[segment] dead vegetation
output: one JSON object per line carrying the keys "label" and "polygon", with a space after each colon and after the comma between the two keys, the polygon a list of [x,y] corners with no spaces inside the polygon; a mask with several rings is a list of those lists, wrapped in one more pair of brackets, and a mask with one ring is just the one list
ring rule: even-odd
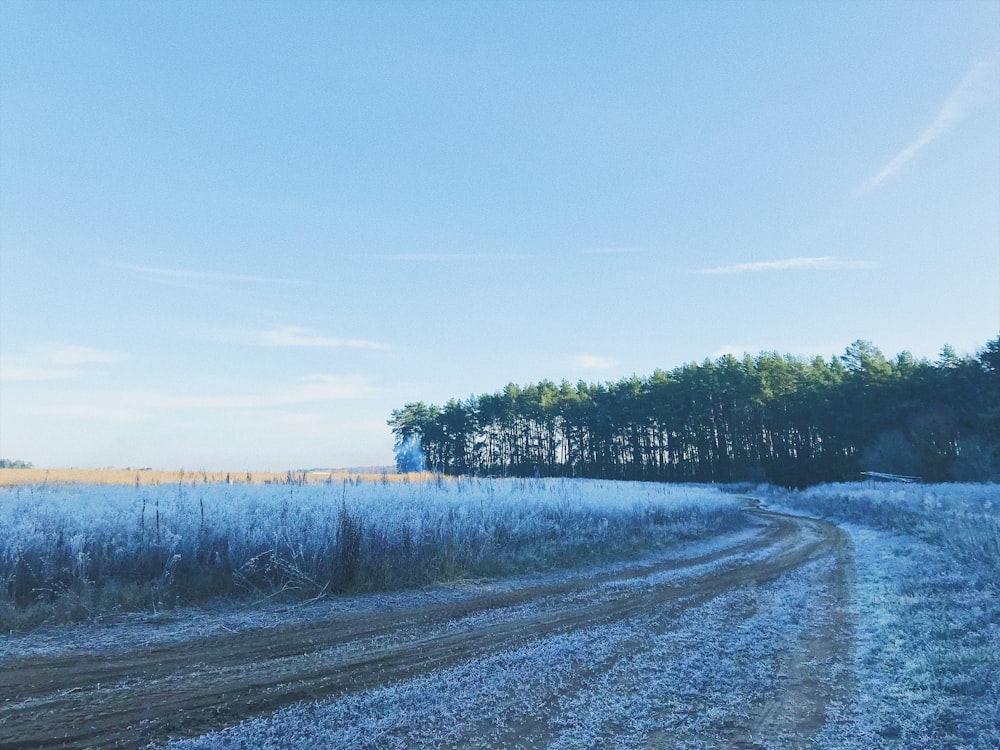
{"label": "dead vegetation", "polygon": [[358,472],[338,470],[295,471],[287,470],[282,472],[260,471],[227,472],[223,471],[168,471],[145,468],[139,469],[5,468],[0,470],[0,486],[24,486],[50,483],[75,484],[152,486],[164,484],[212,484],[216,483],[249,484],[320,484],[345,480],[367,482],[411,482],[429,481],[436,476],[428,472],[419,472],[402,474],[389,471],[379,472]]}

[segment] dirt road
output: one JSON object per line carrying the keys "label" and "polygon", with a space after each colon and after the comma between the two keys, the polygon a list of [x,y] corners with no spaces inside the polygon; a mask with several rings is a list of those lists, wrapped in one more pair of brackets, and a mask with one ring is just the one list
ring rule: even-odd
{"label": "dirt road", "polygon": [[[722,549],[664,561],[654,565],[634,565],[591,576],[473,596],[460,601],[378,613],[351,614],[315,621],[112,653],[10,658],[0,661],[0,748],[142,747],[171,738],[198,735],[299,702],[355,693],[437,670],[542,637],[624,619],[668,607],[677,612],[700,605],[736,588],[766,584],[817,560],[829,559],[825,581],[832,594],[823,626],[790,649],[781,670],[781,686],[758,707],[757,715],[733,725],[726,740],[729,746],[753,748],[761,736],[808,738],[823,722],[827,705],[846,687],[802,665],[845,661],[851,646],[850,624],[847,616],[849,552],[845,533],[829,523],[749,508],[749,522],[760,527],[760,534]],[[651,737],[650,745],[669,747],[669,737]],[[653,583],[641,586],[624,585],[638,578]]]}

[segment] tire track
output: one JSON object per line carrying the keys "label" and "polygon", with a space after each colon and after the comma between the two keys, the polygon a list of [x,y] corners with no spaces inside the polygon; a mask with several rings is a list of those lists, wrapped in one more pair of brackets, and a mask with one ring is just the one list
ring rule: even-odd
{"label": "tire track", "polygon": [[780,669],[781,689],[762,705],[749,726],[734,739],[732,746],[737,749],[756,750],[776,746],[801,747],[825,724],[827,707],[839,697],[851,693],[853,686],[849,666],[853,645],[853,623],[849,612],[851,568],[853,564],[847,534],[835,526],[831,531],[833,568],[821,578],[828,591],[825,616],[817,630],[805,633],[793,649],[786,652]]}

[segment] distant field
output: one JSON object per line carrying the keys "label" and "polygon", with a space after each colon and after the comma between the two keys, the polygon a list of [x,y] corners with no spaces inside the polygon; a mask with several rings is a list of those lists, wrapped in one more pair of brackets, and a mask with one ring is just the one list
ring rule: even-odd
{"label": "distant field", "polygon": [[33,469],[0,469],[0,486],[17,486],[50,483],[72,483],[102,485],[133,485],[137,486],[184,483],[193,484],[231,483],[236,484],[318,484],[341,480],[392,482],[427,481],[435,476],[428,472],[403,474],[388,472],[354,472],[349,470],[262,472],[172,471],[121,469]]}

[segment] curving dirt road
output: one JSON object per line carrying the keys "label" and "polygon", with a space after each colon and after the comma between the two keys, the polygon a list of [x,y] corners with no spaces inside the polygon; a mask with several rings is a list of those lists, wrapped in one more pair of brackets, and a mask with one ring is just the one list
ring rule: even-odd
{"label": "curving dirt road", "polygon": [[[746,511],[761,533],[727,548],[649,565],[637,565],[595,575],[470,597],[461,601],[374,614],[350,614],[322,620],[110,653],[0,659],[0,748],[142,747],[172,738],[198,735],[299,702],[355,693],[453,665],[541,637],[623,619],[667,607],[676,612],[695,607],[736,588],[766,584],[819,559],[832,560],[824,569],[826,590],[831,592],[822,625],[788,650],[780,671],[781,687],[760,706],[757,714],[733,724],[720,746],[755,748],[763,737],[784,737],[797,745],[810,737],[823,724],[828,704],[849,689],[845,680],[823,679],[814,666],[845,664],[852,644],[847,610],[850,555],[846,535],[837,527],[821,521],[775,513],[754,507]],[[671,747],[669,736],[653,736],[649,746]],[[653,582],[643,586],[624,585],[638,578]]]}

